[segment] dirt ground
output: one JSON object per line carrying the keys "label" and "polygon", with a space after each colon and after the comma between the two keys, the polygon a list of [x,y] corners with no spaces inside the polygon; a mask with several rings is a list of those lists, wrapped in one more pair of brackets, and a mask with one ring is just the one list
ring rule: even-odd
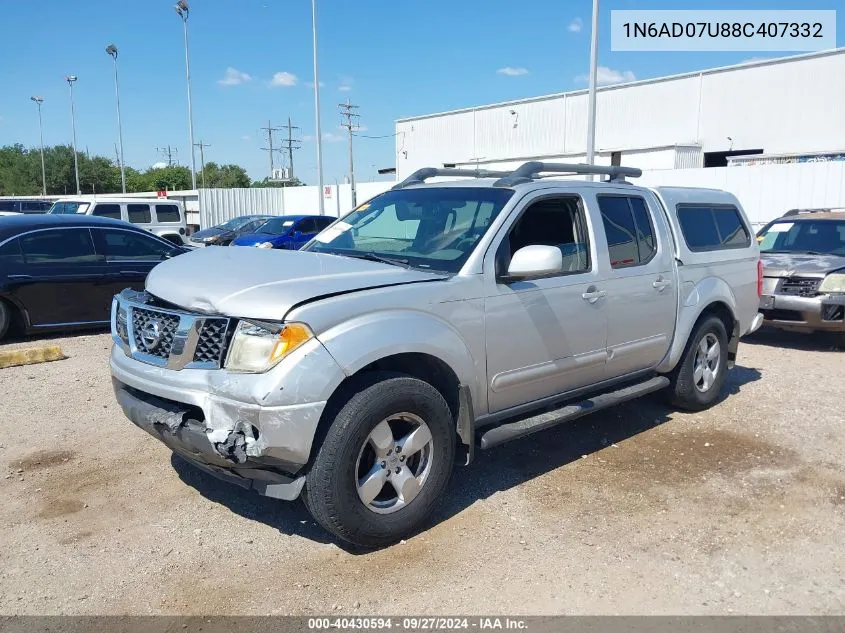
{"label": "dirt ground", "polygon": [[456,469],[447,498],[427,530],[406,542],[377,552],[361,553],[339,546],[312,522],[301,504],[269,500],[220,482],[171,457],[169,450],[126,420],[112,397],[107,360],[110,341],[106,333],[54,339],[70,358],[59,362],[0,370],[0,543],[0,614],[728,614],[845,614],[845,353],[834,351],[824,339],[764,333],[743,344],[723,401],[710,411],[693,415],[674,412],[653,399],[635,402],[479,455],[472,467]]}

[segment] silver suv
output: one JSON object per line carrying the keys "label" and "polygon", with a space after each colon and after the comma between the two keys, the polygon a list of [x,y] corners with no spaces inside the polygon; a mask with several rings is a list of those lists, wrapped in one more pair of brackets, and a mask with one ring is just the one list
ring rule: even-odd
{"label": "silver suv", "polygon": [[[129,419],[202,469],[271,497],[292,500],[301,495],[317,522],[342,539],[369,547],[393,542],[421,527],[445,489],[455,462],[470,463],[477,448],[485,449],[660,389],[679,407],[696,411],[714,405],[736,356],[739,338],[761,325],[757,310],[761,277],[758,247],[738,200],[724,191],[676,188],[649,189],[632,186],[622,178],[641,173],[633,168],[529,163],[510,173],[425,169],[361,206],[317,235],[303,250],[204,249],[159,265],[149,274],[145,293],[124,292],[113,301],[111,369],[117,398]],[[607,174],[606,182],[542,178],[549,174]],[[432,176],[472,178],[425,184]]]}

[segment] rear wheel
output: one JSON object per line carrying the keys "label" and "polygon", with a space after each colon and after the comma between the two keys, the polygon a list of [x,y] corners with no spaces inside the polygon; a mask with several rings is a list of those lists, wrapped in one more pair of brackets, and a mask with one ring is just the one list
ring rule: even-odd
{"label": "rear wheel", "polygon": [[671,403],[681,409],[699,411],[710,407],[716,402],[726,379],[728,355],[728,340],[725,326],[722,320],[714,316],[708,316],[701,320],[690,337],[679,365],[669,377],[671,381],[669,395]]}
{"label": "rear wheel", "polygon": [[402,375],[380,373],[367,377],[340,409],[330,427],[308,474],[303,495],[306,506],[319,524],[339,538],[359,546],[374,547],[388,545],[416,531],[430,514],[443,494],[451,474],[455,451],[455,433],[451,413],[441,394],[428,383]]}

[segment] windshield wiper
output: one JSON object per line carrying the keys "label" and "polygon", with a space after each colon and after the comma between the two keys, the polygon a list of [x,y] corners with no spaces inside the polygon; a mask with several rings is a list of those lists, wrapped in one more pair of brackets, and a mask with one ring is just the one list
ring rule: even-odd
{"label": "windshield wiper", "polygon": [[338,254],[343,256],[371,261],[408,268],[412,268],[407,259],[385,257],[369,252],[354,252],[356,253],[343,252]]}

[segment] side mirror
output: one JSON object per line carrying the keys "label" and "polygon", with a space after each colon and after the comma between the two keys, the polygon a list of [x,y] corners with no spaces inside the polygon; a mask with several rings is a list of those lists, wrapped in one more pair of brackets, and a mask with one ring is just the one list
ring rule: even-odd
{"label": "side mirror", "polygon": [[563,266],[563,257],[559,248],[546,245],[529,245],[520,249],[514,254],[508,267],[506,279],[510,281],[524,280],[556,274],[562,272]]}

